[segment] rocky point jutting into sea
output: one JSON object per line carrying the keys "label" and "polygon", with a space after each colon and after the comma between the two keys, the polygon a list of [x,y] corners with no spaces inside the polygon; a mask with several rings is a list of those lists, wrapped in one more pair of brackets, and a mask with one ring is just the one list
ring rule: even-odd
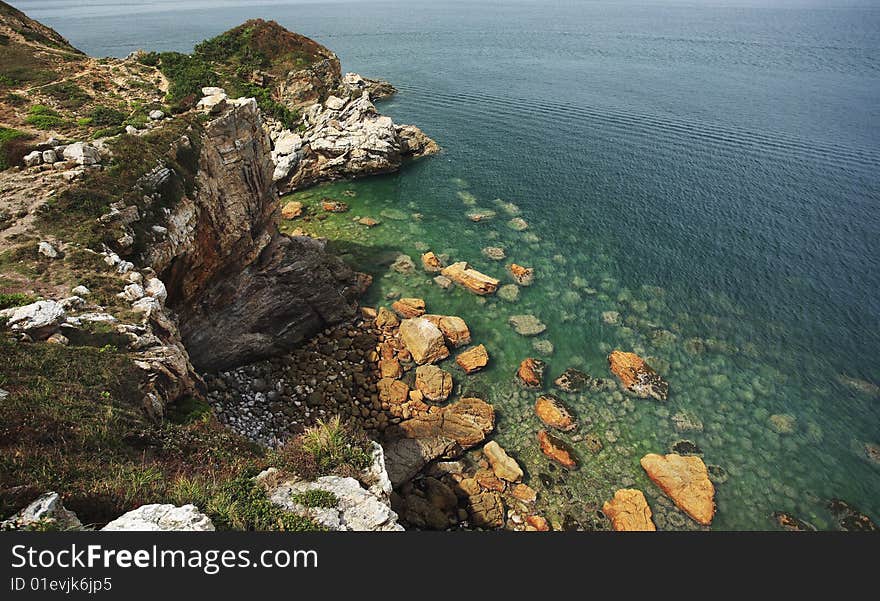
{"label": "rocky point jutting into sea", "polygon": [[[607,350],[607,372],[587,374],[580,363],[551,373],[549,327],[521,300],[545,284],[552,268],[527,254],[540,241],[517,206],[499,199],[485,208],[464,188],[459,193],[467,222],[478,227],[500,220],[512,241],[480,232],[482,252],[417,243],[418,254],[397,250],[431,216],[368,204],[351,180],[397,171],[406,161],[438,153],[438,145],[414,125],[397,125],[373,104],[396,93],[390,83],[344,72],[334,52],[271,21],[253,20],[196,46],[191,54],[140,51],[124,59],[92,59],[53,32],[0,2],[3,41],[2,82],[0,273],[3,338],[0,445],[11,460],[0,468],[0,510],[9,528],[377,530],[424,529],[705,529],[725,507],[716,507],[716,492],[730,476],[721,457],[705,453],[692,437],[705,429],[700,417],[670,406],[683,383],[666,377],[673,367],[637,343]],[[634,419],[637,402],[680,432],[670,444],[656,443],[627,466],[620,427],[599,428],[599,420]],[[870,518],[837,499],[832,509],[844,529],[872,528]],[[601,503],[587,502],[566,487],[585,471]],[[580,280],[558,297],[565,308],[597,293]],[[792,415],[777,412],[765,418],[781,436],[797,427]],[[806,520],[781,510],[772,519],[786,529],[812,529]],[[364,240],[370,234],[399,241],[378,259]],[[613,310],[594,316],[620,328],[640,325]],[[394,291],[368,297],[375,276],[392,283]],[[498,323],[492,328],[460,311],[474,306]],[[498,330],[527,342],[528,353],[505,342]],[[489,402],[500,391],[514,401],[502,407]],[[647,311],[649,302],[628,298],[636,313]],[[671,344],[676,334],[658,329],[657,341]],[[363,256],[373,262],[367,270],[350,259]],[[594,468],[598,457],[614,468]]]}

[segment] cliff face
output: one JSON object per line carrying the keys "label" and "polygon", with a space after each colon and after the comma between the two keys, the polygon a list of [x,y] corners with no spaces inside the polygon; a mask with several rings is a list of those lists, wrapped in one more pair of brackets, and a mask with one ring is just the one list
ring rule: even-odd
{"label": "cliff face", "polygon": [[200,145],[196,193],[192,199],[185,198],[175,206],[166,219],[167,238],[150,249],[146,259],[167,286],[169,306],[177,312],[182,339],[194,364],[201,369],[219,369],[260,358],[292,348],[329,324],[355,315],[355,298],[363,289],[363,280],[337,258],[326,252],[322,241],[282,236],[277,230],[278,200],[272,180],[273,169],[268,138],[263,130],[260,113],[253,101],[245,101],[233,106],[206,125]]}

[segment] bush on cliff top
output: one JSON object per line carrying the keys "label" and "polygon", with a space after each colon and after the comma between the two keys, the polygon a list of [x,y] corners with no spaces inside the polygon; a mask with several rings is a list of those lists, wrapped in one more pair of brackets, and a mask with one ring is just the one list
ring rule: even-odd
{"label": "bush on cliff top", "polygon": [[276,23],[254,20],[198,44],[190,55],[175,52],[147,53],[138,58],[142,64],[158,67],[169,80],[170,84],[167,100],[180,110],[193,99],[201,96],[201,87],[223,85],[232,96],[254,97],[262,110],[290,129],[294,129],[300,120],[299,114],[276,100],[270,88],[251,82],[250,77],[256,71],[266,71],[279,75],[309,66],[328,51],[311,40],[288,31]]}

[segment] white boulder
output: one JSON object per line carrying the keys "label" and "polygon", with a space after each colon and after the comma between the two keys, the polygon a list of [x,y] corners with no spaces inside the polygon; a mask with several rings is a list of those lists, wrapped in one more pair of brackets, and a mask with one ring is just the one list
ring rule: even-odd
{"label": "white boulder", "polygon": [[276,139],[273,154],[278,155],[288,155],[298,150],[302,147],[303,143],[301,136],[288,130],[284,130]]}
{"label": "white boulder", "polygon": [[75,295],[81,297],[87,296],[92,293],[85,285],[80,285],[75,287],[70,291]]}
{"label": "white boulder", "polygon": [[146,283],[145,290],[146,295],[155,298],[159,303],[164,303],[167,298],[167,291],[165,285],[160,279],[154,277],[148,279]]}
{"label": "white boulder", "polygon": [[144,297],[145,297],[145,289],[139,284],[133,283],[125,286],[122,292],[117,295],[119,297],[129,301],[136,301]]}
{"label": "white boulder", "polygon": [[148,115],[151,120],[159,120],[163,119],[165,115],[163,111],[159,110],[151,110]]}
{"label": "white boulder", "polygon": [[58,257],[58,253],[56,249],[49,243],[42,240],[38,245],[38,253],[49,258],[54,259]]}
{"label": "white boulder", "polygon": [[60,304],[52,300],[43,300],[24,306],[7,309],[0,311],[0,317],[7,318],[7,326],[13,330],[29,333],[37,333],[41,332],[54,329],[65,318],[65,311]]}
{"label": "white boulder", "polygon": [[42,153],[39,151],[32,151],[23,157],[23,161],[26,167],[31,167],[39,165],[42,163]]}
{"label": "white boulder", "polygon": [[326,100],[324,104],[328,109],[335,110],[341,110],[345,105],[345,101],[337,96],[331,95]]}
{"label": "white boulder", "polygon": [[63,152],[64,159],[73,161],[80,165],[86,166],[100,163],[100,155],[98,149],[94,146],[81,142],[77,142],[67,146]]}
{"label": "white boulder", "polygon": [[54,164],[57,160],[57,156],[54,150],[46,150],[42,152],[42,162],[48,164]]}
{"label": "white boulder", "polygon": [[[307,517],[330,530],[341,531],[402,531],[405,529],[397,522],[398,517],[388,504],[371,491],[364,489],[356,479],[350,477],[330,476],[323,476],[312,482],[284,482],[268,494],[272,502],[288,511]],[[319,490],[331,493],[338,499],[335,507],[306,507],[295,502],[291,496],[311,490]]]}
{"label": "white boulder", "polygon": [[46,525],[51,524],[62,530],[74,530],[82,528],[82,524],[74,513],[66,509],[61,502],[60,495],[55,492],[46,492],[26,507],[10,518],[0,523],[0,530],[9,529],[25,529],[38,525]]}
{"label": "white boulder", "polygon": [[140,507],[123,515],[107,524],[101,531],[214,531],[215,527],[208,516],[200,512],[195,505],[189,504],[178,507],[170,504],[148,504]]}

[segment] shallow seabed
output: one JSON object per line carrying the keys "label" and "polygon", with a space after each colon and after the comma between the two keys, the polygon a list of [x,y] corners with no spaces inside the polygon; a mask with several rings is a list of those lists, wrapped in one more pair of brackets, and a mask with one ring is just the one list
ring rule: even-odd
{"label": "shallow seabed", "polygon": [[[525,467],[528,483],[539,491],[539,506],[557,525],[599,527],[596,511],[618,488],[635,486],[645,491],[660,529],[695,529],[699,526],[676,509],[647,478],[638,462],[645,453],[667,453],[678,440],[692,440],[701,450],[716,483],[718,511],[712,529],[773,529],[772,512],[787,511],[823,530],[836,527],[825,505],[830,498],[842,498],[875,518],[880,510],[878,467],[868,460],[864,446],[877,426],[867,419],[878,401],[878,389],[837,372],[810,353],[796,353],[777,343],[780,324],[758,322],[729,298],[709,291],[680,305],[675,294],[652,280],[625,285],[612,256],[586,232],[545,228],[539,216],[522,211],[515,200],[478,196],[467,181],[454,177],[417,197],[405,188],[406,173],[353,182],[329,184],[283,198],[301,200],[310,211],[327,219],[284,221],[285,232],[299,228],[323,238],[353,266],[375,277],[363,305],[380,306],[394,295],[425,297],[429,312],[462,316],[471,328],[474,342],[486,344],[492,363],[483,373],[467,376],[448,359],[443,366],[453,371],[458,393],[473,392],[495,405],[499,418],[495,438]],[[568,439],[582,463],[574,472],[551,465],[539,450],[536,435],[541,426],[532,409],[538,393],[520,389],[512,379],[518,363],[527,356],[542,357],[548,364],[544,390],[557,393],[575,413],[581,426]],[[513,281],[504,268],[511,261],[536,269],[534,285],[520,288],[517,301],[478,297],[460,288],[441,289],[420,266],[419,255],[428,249],[464,261],[507,284]],[[608,370],[606,355],[614,348],[637,352],[671,383],[668,403],[639,399],[621,391]],[[552,380],[568,367],[575,367],[608,382],[575,395],[553,390]],[[535,314],[548,327],[536,338],[521,337],[506,323],[510,315]],[[352,210],[342,214],[323,213],[319,201],[328,197],[348,203]],[[409,254],[418,267],[409,275],[389,268],[399,253]],[[501,262],[486,258],[480,250],[488,246],[502,247],[508,257]],[[603,449],[594,455],[583,438],[587,433],[599,437]],[[476,210],[496,213],[493,218],[475,223],[466,216]],[[514,215],[525,219],[529,229],[516,232],[508,222]],[[545,356],[532,345],[545,340],[552,343],[553,353]],[[382,222],[371,229],[355,222],[366,215]],[[683,311],[680,307],[696,305],[701,311]],[[412,169],[433,169],[428,163]]]}

